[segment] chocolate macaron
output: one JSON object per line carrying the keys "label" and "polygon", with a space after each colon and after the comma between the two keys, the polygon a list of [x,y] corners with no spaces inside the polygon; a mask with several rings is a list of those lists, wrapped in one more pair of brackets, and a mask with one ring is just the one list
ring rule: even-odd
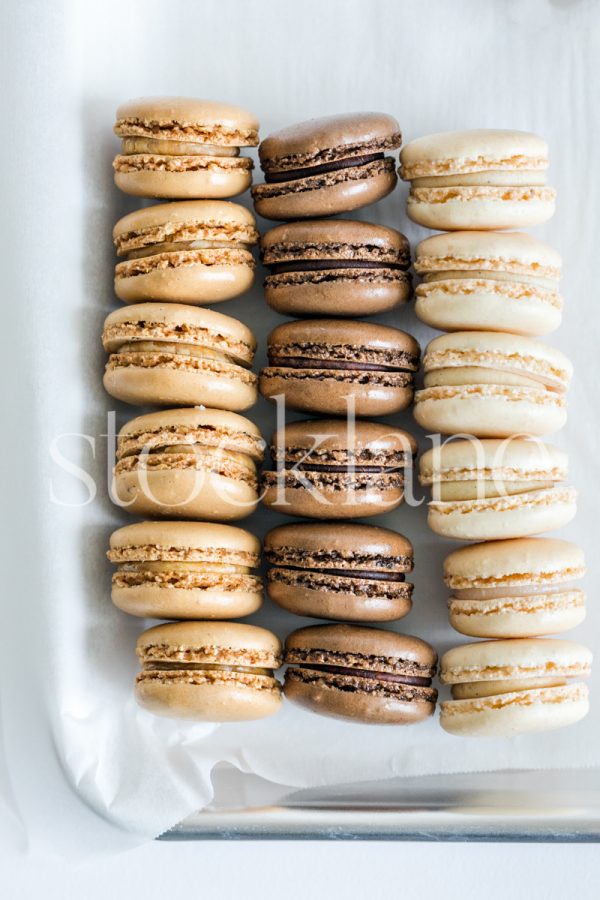
{"label": "chocolate macaron", "polygon": [[243,206],[226,201],[201,200],[162,204],[137,210],[119,220],[112,231],[118,257],[126,257],[115,268],[115,292],[126,304],[150,300],[178,302],[202,305],[228,300],[247,291],[253,285],[255,265],[251,250],[258,238],[254,217]]}
{"label": "chocolate macaron", "polygon": [[284,394],[287,406],[297,410],[342,416],[351,412],[360,417],[388,415],[403,410],[412,402],[414,391],[414,373],[419,369],[420,349],[415,339],[405,332],[389,326],[359,321],[327,319],[288,321],[275,328],[268,337],[269,366],[261,370],[259,385],[261,395],[273,399]]}
{"label": "chocolate macaron", "polygon": [[261,260],[270,271],[264,283],[266,302],[279,313],[292,316],[363,316],[386,312],[407,301],[411,295],[410,250],[406,237],[392,228],[360,221],[336,219],[292,222],[277,226],[266,232],[260,239]]}
{"label": "chocolate macaron", "polygon": [[251,185],[252,160],[239,155],[239,147],[257,146],[259,123],[252,114],[239,107],[214,101],[179,97],[159,97],[132,100],[118,107],[114,131],[122,140],[121,153],[114,159],[115,183],[124,192],[142,197],[165,198],[224,198],[234,196],[246,190]]}
{"label": "chocolate macaron", "polygon": [[269,508],[290,515],[324,519],[342,519],[364,517],[391,511],[400,505],[404,497],[405,470],[410,469],[418,447],[413,437],[403,430],[380,423],[360,421],[352,423],[342,419],[295,421],[276,432],[271,441],[272,470],[263,472],[262,491],[263,502]]}
{"label": "chocolate macaron", "polygon": [[250,329],[237,320],[212,310],[179,304],[146,303],[123,307],[111,313],[105,321],[102,338],[104,347],[109,353],[104,379],[105,388],[113,397],[137,405],[201,405],[237,411],[245,410],[257,401],[257,377],[251,370],[256,341]]}
{"label": "chocolate macaron", "polygon": [[284,661],[288,666],[285,674],[284,691],[286,697],[313,712],[369,724],[412,724],[423,720],[434,712],[438,692],[430,685],[436,672],[437,654],[433,648],[419,638],[364,626],[338,624],[308,627],[297,630],[286,638]]}
{"label": "chocolate macaron", "polygon": [[264,555],[270,566],[267,575],[267,590],[270,598],[280,606],[297,615],[354,622],[385,622],[402,618],[411,610],[413,585],[405,580],[405,575],[413,570],[413,548],[407,538],[391,530],[369,525],[339,522],[333,523],[304,523],[298,522],[273,528],[264,538]]}
{"label": "chocolate macaron", "polygon": [[385,154],[400,147],[401,137],[398,122],[388,114],[369,112],[337,115],[309,120],[273,133],[261,142],[259,149],[260,164],[265,176],[265,183],[254,185],[252,191],[256,212],[265,218],[283,220],[334,215],[350,211],[373,203],[392,191],[397,182],[394,158]]}
{"label": "chocolate macaron", "polygon": [[198,519],[211,521],[239,519],[253,512],[258,502],[258,485],[256,465],[263,458],[264,442],[256,426],[249,420],[232,412],[202,408],[189,408],[162,411],[138,417],[128,422],[118,434],[113,490],[114,501],[135,515]]}

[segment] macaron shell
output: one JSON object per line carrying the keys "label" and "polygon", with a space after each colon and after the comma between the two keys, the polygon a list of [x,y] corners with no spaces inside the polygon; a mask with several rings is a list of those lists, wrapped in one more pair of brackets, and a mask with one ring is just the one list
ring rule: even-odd
{"label": "macaron shell", "polygon": [[529,638],[527,639],[471,642],[454,647],[444,653],[440,662],[440,680],[446,684],[469,684],[475,682],[504,682],[509,683],[515,679],[546,678],[574,678],[588,675],[592,664],[592,652],[585,646],[570,640]]}
{"label": "macaron shell", "polygon": [[[389,583],[364,579],[320,574],[317,569],[307,573],[284,569],[276,572],[272,570],[268,573],[267,590],[270,599],[286,610],[296,615],[341,621],[364,622],[388,622],[402,618],[409,613],[412,607],[411,593],[412,586],[405,582],[399,582],[403,587],[395,592]],[[280,579],[286,572],[289,576],[289,582]]]}
{"label": "macaron shell", "polygon": [[462,187],[412,188],[409,194],[407,205],[407,216],[416,223],[435,230],[494,230],[527,228],[544,223],[552,217],[555,211],[555,192],[545,187],[514,187],[506,189],[498,187]]}
{"label": "macaron shell", "polygon": [[266,507],[287,515],[321,519],[349,519],[374,516],[391,511],[399,506],[404,498],[404,487],[386,486],[382,483],[378,485],[373,484],[365,490],[349,491],[320,485],[318,479],[319,473],[313,473],[318,477],[310,479],[314,488],[313,492],[302,486],[295,487],[285,486],[285,502],[280,501],[280,491],[276,483],[271,483],[266,479],[263,484],[263,502]]}
{"label": "macaron shell", "polygon": [[[103,378],[104,387],[111,396],[128,403],[140,406],[150,405],[165,406],[205,406],[234,411],[244,411],[257,403],[257,382],[245,380],[246,371],[234,365],[224,367],[222,372],[198,369],[187,370],[174,367],[170,369],[167,363],[153,367],[130,365],[107,368]],[[179,358],[174,354],[175,361]]]}
{"label": "macaron shell", "polygon": [[296,369],[277,367],[267,367],[260,372],[259,389],[263,397],[272,398],[284,395],[287,406],[296,410],[345,417],[351,410],[358,417],[383,416],[393,414],[405,409],[412,403],[414,387],[389,384],[390,378],[384,373],[363,371],[358,362],[355,370],[334,371],[320,368],[316,359],[314,369]]}
{"label": "macaron shell", "polygon": [[129,171],[115,171],[114,179],[116,187],[127,194],[138,197],[160,199],[222,199],[234,197],[246,191],[252,183],[252,174],[251,169],[239,166],[231,166],[231,161],[237,158],[224,158],[224,164],[219,166],[219,157],[210,157],[207,168],[190,171],[164,171],[159,168],[145,168]]}
{"label": "macaron shell", "polygon": [[282,704],[279,691],[254,688],[246,684],[236,684],[234,680],[221,684],[194,684],[162,682],[157,680],[148,682],[137,682],[135,689],[136,701],[143,707],[154,714],[166,717],[211,722],[249,721],[267,717],[276,713]]}
{"label": "macaron shell", "polygon": [[[147,130],[151,136],[154,132],[154,123],[161,125],[162,132],[171,125],[176,132],[184,130],[183,134],[169,134],[169,140],[197,140],[202,143],[222,143],[227,146],[257,145],[259,122],[253,114],[244,108],[219,101],[177,96],[161,96],[135,98],[120,105],[117,110],[115,132],[122,136],[126,134],[137,134]],[[138,120],[135,127],[127,126],[123,120]],[[194,125],[199,133],[194,133]]]}
{"label": "macaron shell", "polygon": [[257,611],[262,605],[262,586],[253,589],[229,590],[225,591],[219,584],[218,576],[214,576],[214,588],[180,588],[149,583],[133,586],[113,586],[111,595],[113,603],[124,612],[138,617],[164,619],[212,619],[216,620],[245,617]]}
{"label": "macaron shell", "polygon": [[[583,550],[575,544],[561,539],[543,538],[529,538],[518,540],[487,543],[461,548],[450,553],[444,561],[444,581],[451,590],[480,589],[505,591],[505,596],[518,596],[523,586],[534,586],[540,593],[563,590],[563,582],[570,582],[585,575],[585,562]],[[483,599],[472,596],[468,599]]]}
{"label": "macaron shell", "polygon": [[275,527],[265,535],[264,554],[270,564],[306,569],[314,572],[323,569],[357,570],[388,573],[393,572],[401,573],[413,571],[413,548],[411,542],[399,533],[383,527],[353,523],[322,524],[297,522]]}
{"label": "macaron shell", "polygon": [[155,268],[145,273],[129,276],[115,277],[115,292],[120,299],[127,303],[145,302],[149,300],[201,305],[222,302],[236,297],[250,289],[254,281],[254,270],[252,264],[205,265],[200,262],[166,268]]}
{"label": "macaron shell", "polygon": [[364,270],[359,274],[349,269],[339,269],[334,276],[331,270],[327,272],[327,280],[321,280],[322,273],[302,273],[302,281],[297,272],[297,280],[282,283],[267,275],[264,291],[266,301],[271,308],[284,315],[295,316],[306,316],[323,315],[337,317],[351,317],[373,315],[390,311],[407,302],[411,295],[411,284],[409,278],[390,282],[382,279],[374,269],[367,276]]}
{"label": "macaron shell", "polygon": [[533,596],[521,597],[516,587],[514,595],[490,600],[475,601],[461,600],[451,597],[449,601],[449,621],[452,627],[459,632],[468,636],[492,639],[497,638],[522,638],[558,634],[576,627],[585,619],[585,597],[582,591],[539,594]]}

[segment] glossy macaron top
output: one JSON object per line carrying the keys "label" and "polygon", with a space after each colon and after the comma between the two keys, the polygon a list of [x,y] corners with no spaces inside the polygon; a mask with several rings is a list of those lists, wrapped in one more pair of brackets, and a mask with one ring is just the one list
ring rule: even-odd
{"label": "glossy macaron top", "polygon": [[478,591],[499,588],[518,593],[521,585],[536,585],[542,589],[580,578],[585,574],[584,553],[578,546],[565,540],[546,538],[522,538],[518,539],[486,542],[460,548],[447,556],[444,562],[444,582],[450,589],[462,592],[472,589]]}
{"label": "glossy macaron top", "polygon": [[109,559],[114,562],[145,561],[154,559],[169,561],[224,563],[254,568],[259,564],[261,547],[258,538],[246,530],[232,526],[215,523],[176,521],[146,521],[122,527],[111,534],[110,541]]}
{"label": "glossy macaron top", "polygon": [[346,571],[353,569],[370,572],[411,572],[413,567],[413,547],[409,540],[401,534],[382,527],[340,522],[325,523],[312,523],[296,522],[276,527],[268,532],[264,541],[264,552],[266,560],[272,564],[311,569],[322,569]]}
{"label": "glossy macaron top", "polygon": [[290,423],[273,434],[271,442],[272,451],[275,459],[293,459],[298,454],[305,458],[307,451],[312,451],[305,462],[327,466],[350,465],[396,466],[400,464],[408,465],[418,450],[415,438],[406,431],[381,423],[358,420],[351,426],[343,419],[321,419],[316,420],[303,420]]}
{"label": "glossy macaron top", "polygon": [[455,440],[427,450],[420,458],[419,479],[422,484],[433,484],[437,482],[482,479],[504,481],[560,481],[566,479],[568,467],[568,455],[563,451],[542,441],[514,438],[508,439]]}
{"label": "glossy macaron top", "polygon": [[334,260],[353,262],[365,260],[371,262],[408,268],[410,264],[410,249],[408,241],[404,235],[394,229],[381,225],[345,219],[310,220],[285,223],[274,227],[263,234],[260,240],[261,255],[265,265],[269,267],[298,262],[303,268],[308,267],[311,261]]}
{"label": "glossy macaron top", "polygon": [[238,320],[210,309],[178,304],[141,303],[114,310],[105,320],[102,337],[104,349],[112,353],[124,345],[139,342],[182,344],[208,348],[225,354],[235,362],[251,366],[257,341],[250,329]]}
{"label": "glossy macaron top", "polygon": [[438,177],[481,172],[506,170],[543,171],[548,167],[548,147],[546,141],[537,135],[522,131],[487,129],[436,133],[415,139],[404,146],[400,154],[401,165],[400,174],[403,179],[408,180],[432,176]]}
{"label": "glossy macaron top", "polygon": [[399,667],[418,678],[431,679],[436,674],[437,654],[431,646],[419,638],[394,632],[353,625],[316,625],[299,629],[288,636],[285,642],[285,661],[291,663],[305,662],[324,663],[326,658],[330,663],[363,670],[394,673]]}
{"label": "glossy macaron top", "polygon": [[390,115],[373,112],[344,114],[312,119],[290,126],[273,133],[261,142],[258,153],[264,173],[283,173],[287,171],[324,165],[340,159],[363,156],[367,153],[375,153],[398,148],[401,143],[399,123]]}
{"label": "glossy macaron top", "polygon": [[554,289],[561,276],[562,261],[560,254],[554,249],[528,234],[519,232],[460,231],[433,235],[420,242],[416,248],[414,265],[416,272],[425,276],[427,280],[447,277],[449,272],[466,278],[465,273],[483,273],[488,277],[509,276],[516,281],[523,277],[545,283]]}
{"label": "glossy macaron top", "polygon": [[227,622],[178,622],[157,626],[146,631],[138,638],[136,652],[143,664],[162,663],[183,663],[204,664],[211,663],[255,668],[276,669],[281,665],[282,651],[280,641],[269,631],[258,626]]}
{"label": "glossy macaron top", "polygon": [[440,663],[440,678],[443,683],[454,684],[484,681],[490,682],[535,679],[579,677],[589,675],[593,655],[588,648],[575,642],[557,639],[521,638],[517,639],[471,642],[451,649],[442,656]]}
{"label": "glossy macaron top", "polygon": [[241,107],[216,101],[182,97],[145,97],[131,100],[119,106],[116,115],[115,133],[122,137],[136,136],[229,146],[254,146],[258,144],[259,123],[251,113]]}
{"label": "glossy macaron top", "polygon": [[193,243],[211,242],[206,246],[218,244],[235,245],[250,245],[257,242],[258,234],[253,214],[242,206],[228,200],[183,200],[179,202],[164,203],[139,209],[121,218],[113,228],[113,238],[118,255],[150,251],[153,245],[168,243],[174,250],[178,242]]}
{"label": "glossy macaron top", "polygon": [[316,367],[324,361],[333,363],[356,362],[358,366],[366,364],[417,371],[420,359],[420,347],[416,340],[409,334],[394,327],[360,321],[329,319],[308,319],[283,323],[275,328],[268,336],[268,351],[271,365],[291,366],[314,363]]}

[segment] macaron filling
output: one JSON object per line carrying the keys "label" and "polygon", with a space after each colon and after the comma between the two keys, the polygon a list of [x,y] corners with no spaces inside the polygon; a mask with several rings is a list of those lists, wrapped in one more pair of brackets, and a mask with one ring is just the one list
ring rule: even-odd
{"label": "macaron filling", "polygon": [[304,178],[310,175],[317,175],[335,171],[350,167],[367,165],[378,160],[384,159],[384,152],[367,154],[361,154],[344,158],[332,160],[331,162],[307,166],[295,169],[286,169],[282,171],[272,171],[265,169],[265,181],[268,183],[277,183],[291,181]]}
{"label": "macaron filling", "polygon": [[166,138],[144,137],[123,137],[121,151],[122,155],[141,154],[187,156],[210,156],[235,157],[239,156],[240,151],[239,147],[179,140],[173,140]]}
{"label": "macaron filling", "polygon": [[173,249],[233,248],[246,249],[257,241],[258,233],[254,226],[248,223],[241,223],[213,220],[199,221],[191,218],[186,222],[165,222],[159,225],[140,228],[115,234],[114,239],[117,255],[132,258],[141,251],[147,254],[162,252],[157,248],[173,245]]}

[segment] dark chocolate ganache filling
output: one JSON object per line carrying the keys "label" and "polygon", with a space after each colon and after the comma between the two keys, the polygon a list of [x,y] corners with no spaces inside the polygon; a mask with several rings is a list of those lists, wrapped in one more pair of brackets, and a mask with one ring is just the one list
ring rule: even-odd
{"label": "dark chocolate ganache filling", "polygon": [[321,271],[340,269],[394,269],[401,270],[407,267],[399,263],[350,259],[332,259],[320,260],[308,259],[273,263],[265,263],[273,276],[292,272]]}
{"label": "dark chocolate ganache filling", "polygon": [[[371,571],[365,570],[343,569],[314,568],[313,571],[321,575],[339,576],[346,578],[356,578],[381,581],[394,582],[405,582],[405,573]],[[308,570],[304,567],[286,565],[281,567],[306,574]]]}
{"label": "dark chocolate ganache filling", "polygon": [[339,666],[313,663],[302,663],[300,664],[293,664],[299,668],[322,671],[333,674],[364,678],[401,684],[405,684],[415,686],[429,687],[432,682],[431,678],[403,675],[365,669],[350,668]]}
{"label": "dark chocolate ganache filling", "polygon": [[415,366],[414,358],[407,354],[404,360],[399,360],[394,364],[385,364],[365,363],[360,361],[312,358],[308,357],[288,357],[269,353],[269,364],[274,367],[310,369],[349,370],[372,371],[412,372]]}
{"label": "dark chocolate ganache filling", "polygon": [[384,158],[384,152],[363,155],[342,159],[319,165],[280,172],[265,173],[265,183],[277,183],[300,179],[312,175],[322,174],[346,168],[365,165]]}

